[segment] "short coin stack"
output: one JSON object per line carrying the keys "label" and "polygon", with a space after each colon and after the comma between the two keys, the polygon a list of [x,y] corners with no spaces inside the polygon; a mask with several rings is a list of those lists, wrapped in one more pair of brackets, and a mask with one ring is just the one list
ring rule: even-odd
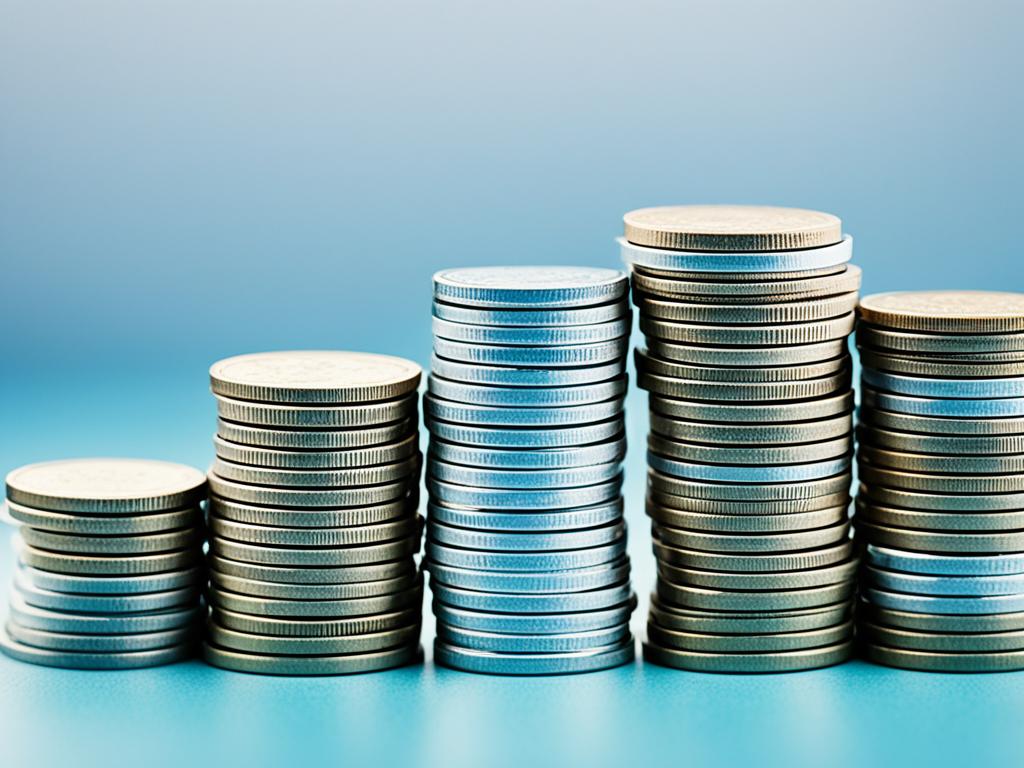
{"label": "short coin stack", "polygon": [[0,640],[0,649],[16,659],[49,666],[85,669],[122,669],[146,667],[182,660],[195,654],[201,632],[202,558],[202,504],[207,489],[204,475],[194,468],[165,462],[128,459],[80,459],[29,465],[13,471],[7,477],[7,513],[20,527],[17,543],[18,559],[6,628]]}
{"label": "short coin stack", "polygon": [[625,453],[623,400],[627,387],[625,368],[631,319],[626,275],[609,269],[527,267],[447,270],[434,275],[434,356],[424,414],[431,434],[428,468],[430,500],[426,554],[438,626],[435,660],[463,670],[500,674],[545,674],[586,672],[631,661],[635,650],[628,620],[636,603],[630,585],[621,490],[621,462]]}
{"label": "short coin stack", "polygon": [[861,272],[848,264],[853,248],[837,217],[812,211],[735,206],[685,206],[638,210],[626,215],[622,255],[633,271],[633,292],[647,346],[635,352],[639,386],[650,393],[648,513],[652,520],[658,577],[649,617],[645,656],[650,661],[684,669],[721,672],[776,672],[824,666],[846,660],[852,651],[852,610],[856,565],[848,522],[853,400],[847,338],[852,331]]}
{"label": "short coin stack", "polygon": [[210,614],[204,655],[211,664],[240,671],[273,674],[340,674],[373,671],[410,663],[418,658],[423,584],[414,559],[420,548],[422,524],[417,514],[419,471],[417,390],[422,370],[411,361],[380,355],[331,351],[297,351],[246,355],[219,361],[209,371],[219,415],[215,444],[217,457],[210,473]]}
{"label": "short coin stack", "polygon": [[858,451],[860,485],[856,508],[857,537],[865,549],[857,627],[868,657],[883,664],[916,669],[967,672],[1024,669],[1024,294],[960,291],[879,294],[862,299],[857,335],[863,368]]}

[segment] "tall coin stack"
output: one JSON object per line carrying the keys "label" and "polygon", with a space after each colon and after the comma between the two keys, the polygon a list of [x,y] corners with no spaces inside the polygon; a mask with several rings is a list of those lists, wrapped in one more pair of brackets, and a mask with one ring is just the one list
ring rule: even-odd
{"label": "tall coin stack", "polygon": [[202,504],[206,494],[205,476],[194,468],[165,462],[127,459],[82,459],[35,464],[16,469],[7,476],[7,515],[20,526],[16,543],[18,558],[7,625],[0,639],[0,649],[13,658],[41,665],[82,669],[123,669],[155,666],[195,656],[201,631],[201,599],[204,577],[202,562]]}
{"label": "tall coin stack", "polygon": [[211,664],[239,671],[273,674],[340,674],[372,671],[402,665],[418,659],[423,584],[414,559],[420,548],[422,524],[417,514],[419,471],[417,391],[422,372],[416,364],[396,357],[337,351],[297,351],[244,355],[214,363],[209,374],[218,409],[215,461],[210,473],[210,614],[204,655]]}
{"label": "tall coin stack", "polygon": [[463,670],[500,674],[544,674],[582,672],[623,664],[635,656],[628,620],[636,603],[630,587],[621,486],[625,448],[623,403],[628,384],[625,369],[631,320],[626,275],[615,270],[559,267],[452,269],[434,275],[434,354],[425,414],[431,437],[428,464],[430,500],[426,551],[438,627],[435,660]]}
{"label": "tall coin stack", "polygon": [[857,536],[864,549],[858,629],[869,658],[888,665],[915,669],[968,672],[1024,669],[1024,294],[947,291],[879,294],[862,300],[857,335],[863,368],[858,451],[860,485],[856,508]]}
{"label": "tall coin stack", "polygon": [[639,386],[649,392],[650,415],[648,499],[659,578],[650,609],[645,657],[652,662],[684,669],[721,672],[777,672],[825,666],[846,660],[852,651],[852,611],[856,565],[848,521],[853,397],[847,339],[853,328],[860,270],[848,265],[853,245],[836,216],[805,210],[734,206],[689,206],[645,209],[626,214],[622,254],[633,270],[633,296],[647,344],[635,354]]}

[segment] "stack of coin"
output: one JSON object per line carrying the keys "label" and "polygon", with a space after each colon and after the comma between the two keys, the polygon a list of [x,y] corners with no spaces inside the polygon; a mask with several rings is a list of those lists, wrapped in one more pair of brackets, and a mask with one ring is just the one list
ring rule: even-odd
{"label": "stack of coin", "polygon": [[645,658],[656,663],[691,670],[726,672],[774,672],[818,667],[843,661],[852,653],[852,612],[856,565],[849,527],[853,399],[847,337],[852,331],[861,271],[848,265],[853,245],[836,216],[805,210],[733,206],[685,206],[639,210],[626,214],[622,256],[632,269],[633,293],[647,345],[635,353],[639,387],[649,392],[650,420],[647,511],[652,520],[658,578],[649,616]]}
{"label": "stack of coin", "polygon": [[858,541],[864,548],[858,630],[868,657],[883,664],[915,669],[969,672],[1024,669],[1024,294],[962,291],[878,294],[861,302],[857,335],[863,369],[858,431],[859,489],[855,514]]}
{"label": "stack of coin", "polygon": [[194,468],[165,462],[125,459],[82,459],[35,464],[16,469],[7,476],[7,516],[20,526],[16,544],[18,558],[6,630],[0,638],[0,649],[13,658],[41,665],[82,669],[122,669],[155,666],[194,656],[201,629],[202,559],[202,505],[206,492],[205,476]]}
{"label": "stack of coin", "polygon": [[625,367],[631,321],[626,275],[615,270],[559,267],[452,269],[434,275],[434,354],[424,415],[431,434],[428,468],[430,500],[426,554],[438,626],[435,660],[462,670],[500,674],[543,674],[585,672],[631,661],[635,649],[628,622],[636,601],[630,587],[621,486],[625,447],[623,402],[627,387]]}
{"label": "stack of coin", "polygon": [[422,525],[417,513],[420,470],[417,393],[422,371],[416,364],[396,357],[337,351],[298,351],[245,355],[214,363],[209,374],[219,416],[215,439],[216,458],[210,473],[209,618],[204,656],[211,664],[239,671],[272,674],[345,674],[395,667],[418,660],[423,585],[414,558],[420,547]]}

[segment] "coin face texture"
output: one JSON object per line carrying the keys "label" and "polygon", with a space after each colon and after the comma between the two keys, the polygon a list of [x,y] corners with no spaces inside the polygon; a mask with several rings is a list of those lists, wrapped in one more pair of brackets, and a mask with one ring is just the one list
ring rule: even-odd
{"label": "coin face texture", "polygon": [[174,508],[198,501],[202,498],[205,481],[203,473],[191,467],[168,462],[137,459],[96,458],[55,461],[29,465],[11,471],[6,479],[8,497],[15,502],[45,510],[100,513],[105,512],[141,512]]}
{"label": "coin face texture", "polygon": [[310,351],[285,351],[242,355],[215,362],[210,370],[211,388],[215,394],[239,399],[278,403],[354,403],[394,399],[414,391],[420,382],[421,370],[418,365],[402,358],[368,353],[314,350]]}
{"label": "coin face texture", "polygon": [[434,275],[435,299],[473,306],[502,306],[506,308],[521,306],[573,306],[600,303],[625,297],[628,286],[628,276],[617,270],[602,268],[558,266],[504,266],[497,267],[459,268],[440,271]]}
{"label": "coin face texture", "polygon": [[976,291],[923,291],[884,293],[863,297],[858,312],[862,320],[883,327],[915,331],[961,333],[992,333],[1024,331],[1024,293]]}
{"label": "coin face texture", "polygon": [[803,249],[827,246],[840,242],[842,235],[841,220],[834,215],[810,210],[761,206],[697,205],[693,206],[670,206],[641,209],[629,212],[624,217],[626,239],[633,244],[682,250],[750,252]]}

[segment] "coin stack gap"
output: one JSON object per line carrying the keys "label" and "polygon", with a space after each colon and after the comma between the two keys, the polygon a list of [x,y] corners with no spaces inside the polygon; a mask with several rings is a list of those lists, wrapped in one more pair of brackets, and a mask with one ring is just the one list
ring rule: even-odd
{"label": "coin stack gap", "polygon": [[707,672],[784,672],[841,663],[851,655],[856,562],[849,521],[853,403],[848,337],[852,331],[861,271],[850,264],[852,240],[842,234],[840,219],[828,214],[794,209],[736,206],[681,206],[637,210],[625,215],[625,237],[619,240],[624,261],[631,266],[633,294],[647,346],[634,352],[639,386],[649,392],[650,417],[647,504],[658,567],[657,587],[651,598],[645,659],[665,666]]}
{"label": "coin stack gap", "polygon": [[430,436],[427,483],[430,495],[425,568],[430,574],[437,628],[435,659],[441,664],[471,672],[526,675],[588,672],[623,664],[635,657],[629,622],[636,600],[631,591],[621,488],[625,447],[623,403],[628,384],[625,368],[631,322],[626,275],[616,270],[561,267],[500,267],[446,270],[435,275],[433,314],[434,354],[424,410]]}
{"label": "coin stack gap", "polygon": [[1024,294],[970,291],[881,293],[862,299],[856,335],[862,361],[862,385],[858,424],[859,487],[855,516],[858,544],[862,548],[861,599],[858,605],[858,635],[868,658],[887,665],[918,670],[976,672],[1024,669]]}
{"label": "coin stack gap", "polygon": [[421,458],[418,447],[418,389],[422,370],[414,363],[391,356],[337,351],[288,351],[238,356],[215,363],[209,372],[217,404],[216,458],[209,474],[209,614],[204,654],[210,664],[237,671],[281,675],[324,675],[369,672],[403,665],[419,660],[423,580],[414,561],[421,544],[422,522],[417,513]]}
{"label": "coin stack gap", "polygon": [[79,669],[132,669],[166,664],[195,656],[201,634],[203,503],[206,493],[206,478],[195,468],[165,462],[130,459],[81,459],[32,464],[13,471],[6,478],[6,518],[20,528],[15,539],[17,558],[8,621],[0,639],[0,650],[13,658],[41,665]]}

